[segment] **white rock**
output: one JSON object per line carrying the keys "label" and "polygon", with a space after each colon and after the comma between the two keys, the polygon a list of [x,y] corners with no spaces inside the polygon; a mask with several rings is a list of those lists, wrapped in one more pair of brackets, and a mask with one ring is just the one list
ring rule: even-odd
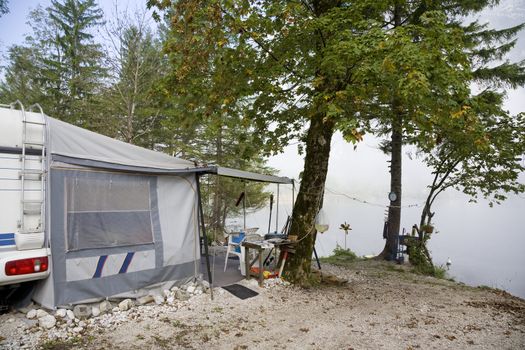
{"label": "white rock", "polygon": [[185,301],[189,299],[189,295],[183,291],[182,290],[178,290],[177,292],[176,290],[175,296],[178,300]]}
{"label": "white rock", "polygon": [[175,297],[173,296],[169,296],[166,301],[167,301],[168,304],[173,304],[175,301]]}
{"label": "white rock", "polygon": [[37,311],[33,309],[29,311],[26,316],[28,319],[32,319],[36,318],[37,314]]}
{"label": "white rock", "polygon": [[164,303],[164,296],[160,295],[154,295],[154,300],[157,305],[162,305],[160,304]]}
{"label": "white rock", "polygon": [[92,310],[92,314],[94,317],[98,317],[101,313],[100,309],[97,307],[93,307]]}
{"label": "white rock", "polygon": [[112,309],[112,313],[113,311],[114,313],[120,311],[119,307],[117,307],[119,306],[115,307]]}
{"label": "white rock", "polygon": [[113,307],[110,301],[104,300],[106,301],[102,301],[99,305],[100,312],[103,313],[109,312]]}
{"label": "white rock", "polygon": [[80,321],[78,324],[79,327],[85,327],[86,325],[87,324],[83,321]]}
{"label": "white rock", "polygon": [[131,299],[126,299],[119,303],[118,309],[122,311],[126,311],[130,309],[133,305],[133,303]]}
{"label": "white rock", "polygon": [[73,311],[74,313],[76,318],[83,319],[88,318],[90,317],[92,313],[92,309],[90,306],[81,304],[79,305],[75,305],[74,309],[73,307]]}
{"label": "white rock", "polygon": [[253,287],[258,287],[259,285],[258,286],[258,281],[255,279],[251,279],[247,281],[248,286]]}
{"label": "white rock", "polygon": [[67,310],[65,309],[58,309],[55,314],[56,317],[62,318],[66,317],[67,313]]}
{"label": "white rock", "polygon": [[187,288],[187,292],[191,294],[193,294],[194,293],[196,289],[195,286],[191,285]]}
{"label": "white rock", "polygon": [[175,286],[171,288],[171,291],[174,292],[180,289],[178,288],[180,287]]}
{"label": "white rock", "polygon": [[72,330],[73,333],[79,333],[83,331],[83,327],[77,326],[79,327],[74,327]]}
{"label": "white rock", "polygon": [[72,320],[76,317],[75,316],[72,310],[67,310],[66,313],[66,315],[69,320]]}
{"label": "white rock", "polygon": [[39,317],[38,323],[39,321],[39,326],[43,328],[49,329],[54,327],[56,323],[56,320],[54,316],[48,314],[44,316],[40,318]]}
{"label": "white rock", "polygon": [[37,309],[36,316],[38,318],[40,318],[45,316],[49,314],[44,310],[40,309],[38,311]]}
{"label": "white rock", "polygon": [[168,298],[171,294],[170,290],[163,290],[163,291],[162,293],[165,298]]}
{"label": "white rock", "polygon": [[155,300],[153,296],[151,295],[148,295],[141,297],[137,299],[137,301],[139,305],[144,305],[153,302]]}
{"label": "white rock", "polygon": [[201,283],[202,286],[207,289],[210,288],[210,285],[208,281],[204,280],[202,280]]}

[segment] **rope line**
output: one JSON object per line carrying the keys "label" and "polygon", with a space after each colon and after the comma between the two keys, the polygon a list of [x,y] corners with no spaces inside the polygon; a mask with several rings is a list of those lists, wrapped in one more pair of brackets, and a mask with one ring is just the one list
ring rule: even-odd
{"label": "rope line", "polygon": [[425,204],[424,203],[424,202],[420,203],[416,203],[407,205],[398,206],[390,205],[386,205],[378,203],[374,203],[369,201],[357,198],[341,192],[337,192],[327,187],[325,187],[326,190],[334,195],[343,196],[351,200],[365,204],[378,207],[383,207],[390,208],[388,207],[397,208],[407,208],[420,207]]}
{"label": "rope line", "polygon": [[[334,195],[342,196],[346,197],[346,198],[357,202],[368,205],[373,206],[385,208],[409,208],[422,207],[425,203],[424,201],[420,203],[416,203],[405,205],[399,206],[389,205],[385,205],[380,203],[376,203],[358,198],[342,192],[339,192],[329,188],[329,187],[325,186],[324,189]],[[297,184],[301,185],[301,182],[297,180]],[[307,192],[302,192],[307,194],[312,192],[305,191]]]}

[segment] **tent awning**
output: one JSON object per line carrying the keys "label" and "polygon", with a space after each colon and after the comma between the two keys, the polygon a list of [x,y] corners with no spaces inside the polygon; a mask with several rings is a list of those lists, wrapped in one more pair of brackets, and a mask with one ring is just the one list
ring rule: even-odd
{"label": "tent awning", "polygon": [[229,168],[218,166],[211,166],[205,169],[204,173],[215,174],[221,176],[230,177],[247,180],[261,182],[265,182],[283,184],[293,184],[293,179],[286,177],[282,177],[271,175],[262,174]]}
{"label": "tent awning", "polygon": [[131,171],[158,173],[192,172],[196,167],[194,162],[170,156],[170,155],[136,146],[69,124],[59,120],[48,117],[47,119],[49,134],[48,149],[54,160],[59,160],[78,165],[92,166]]}

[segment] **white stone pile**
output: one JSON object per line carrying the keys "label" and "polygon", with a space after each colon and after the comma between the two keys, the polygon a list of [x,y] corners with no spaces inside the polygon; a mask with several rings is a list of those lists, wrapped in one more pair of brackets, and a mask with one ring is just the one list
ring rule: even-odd
{"label": "white stone pile", "polygon": [[85,305],[75,305],[72,310],[63,308],[56,310],[53,314],[42,309],[31,309],[26,314],[26,318],[30,320],[25,333],[47,333],[47,339],[69,339],[83,333],[89,328],[110,328],[127,321],[144,317],[158,317],[157,305],[162,305],[174,310],[189,301],[192,297],[201,295],[210,291],[208,282],[200,280],[195,282],[191,281],[179,287],[174,287],[169,290],[163,290],[161,294],[151,294],[140,297],[135,300],[126,299],[114,304],[107,300],[95,304]]}
{"label": "white stone pile", "polygon": [[266,288],[270,288],[278,286],[289,286],[290,284],[290,282],[288,282],[278,277],[277,278],[273,278],[265,279],[264,282],[264,287]]}

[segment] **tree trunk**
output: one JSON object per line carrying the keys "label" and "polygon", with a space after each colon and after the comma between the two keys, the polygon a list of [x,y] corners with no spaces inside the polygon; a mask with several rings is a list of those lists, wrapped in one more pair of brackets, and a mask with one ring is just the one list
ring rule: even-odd
{"label": "tree trunk", "polygon": [[[402,112],[395,96],[392,102],[392,117],[391,152],[391,158],[390,171],[391,177],[390,192],[396,193],[396,200],[390,202],[387,225],[387,236],[385,246],[380,256],[387,260],[395,260],[397,253],[397,243],[400,227],[402,195],[402,146],[403,124],[403,117]],[[401,5],[399,1],[396,1],[394,7],[394,27],[402,26],[401,15]]]}
{"label": "tree trunk", "polygon": [[384,249],[380,256],[387,260],[393,260],[396,258],[397,248],[397,240],[399,235],[401,214],[402,192],[402,126],[403,118],[395,103],[393,104],[394,114],[392,123],[391,146],[391,171],[390,169],[391,178],[390,191],[396,194],[396,200],[390,202],[387,225],[387,237]]}
{"label": "tree trunk", "polygon": [[306,141],[306,152],[304,168],[301,184],[293,211],[290,235],[297,235],[299,242],[295,248],[295,253],[289,257],[286,265],[285,278],[294,283],[303,284],[307,284],[310,272],[313,249],[315,242],[314,232],[315,218],[321,205],[327,174],[331,140],[334,130],[334,124],[331,120],[325,121],[325,115],[321,113],[316,113],[311,120]]}

